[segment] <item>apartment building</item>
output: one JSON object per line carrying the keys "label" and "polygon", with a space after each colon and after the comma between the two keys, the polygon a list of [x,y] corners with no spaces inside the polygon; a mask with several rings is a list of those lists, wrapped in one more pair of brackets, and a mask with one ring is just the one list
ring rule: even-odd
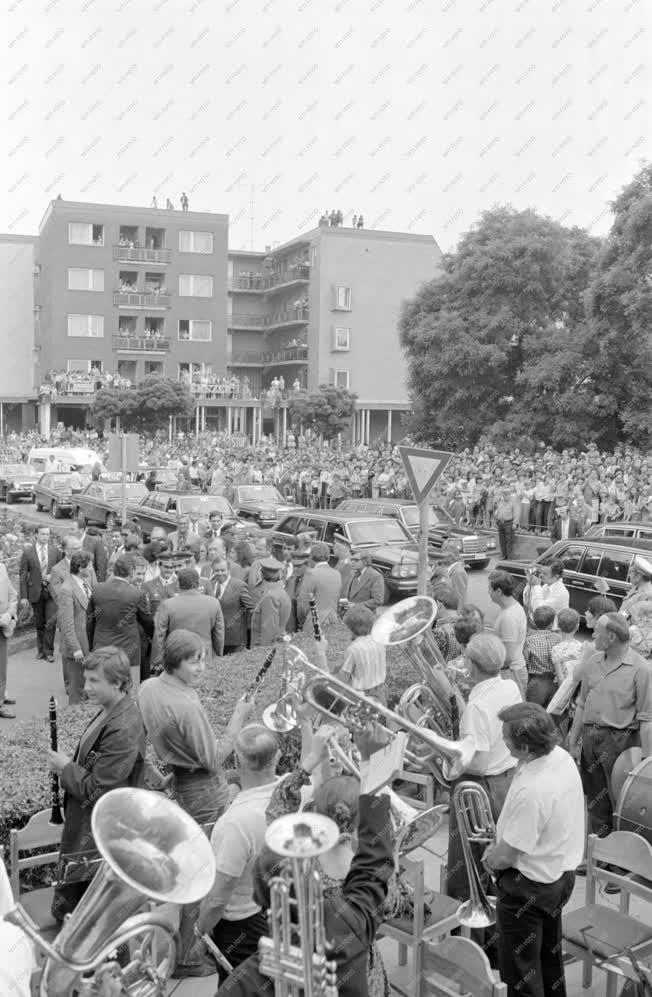
{"label": "apartment building", "polygon": [[56,377],[55,417],[69,424],[82,424],[89,399],[83,396],[94,391],[98,375],[110,375],[134,383],[151,373],[189,380],[226,369],[226,289],[228,216],[208,213],[70,202],[58,199],[51,202],[41,224],[38,238],[35,341],[38,357],[35,383],[48,386]]}
{"label": "apartment building", "polygon": [[357,441],[368,442],[381,436],[394,440],[402,436],[400,414],[409,411],[405,360],[398,341],[397,325],[402,301],[414,295],[419,285],[435,276],[440,268],[441,252],[432,236],[339,227],[322,226],[266,253],[230,252],[228,264],[228,366],[239,378],[248,377],[255,391],[268,386],[273,379],[283,379],[286,389],[295,384],[313,390],[321,384],[333,384],[351,389],[358,397],[354,433]]}
{"label": "apartment building", "polygon": [[27,427],[37,420],[46,434],[56,422],[82,427],[89,419],[89,403],[99,383],[135,383],[150,373],[188,380],[197,402],[195,427],[218,426],[257,438],[262,431],[284,434],[287,423],[287,396],[270,405],[269,387],[316,389],[321,383],[347,387],[358,395],[353,431],[356,442],[402,438],[401,414],[409,410],[405,364],[396,329],[402,302],[438,273],[442,253],[432,236],[322,225],[280,246],[267,247],[265,252],[228,251],[228,216],[220,214],[73,202],[56,199],[48,207],[37,236],[0,236],[0,278],[5,317],[0,324],[0,345],[7,360],[0,376],[0,416]]}

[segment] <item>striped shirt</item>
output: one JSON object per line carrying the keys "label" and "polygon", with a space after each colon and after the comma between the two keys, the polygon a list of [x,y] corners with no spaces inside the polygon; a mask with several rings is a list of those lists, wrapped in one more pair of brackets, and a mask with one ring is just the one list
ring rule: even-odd
{"label": "striped shirt", "polygon": [[343,675],[349,676],[352,687],[359,690],[368,690],[384,684],[386,676],[386,666],[385,647],[375,642],[369,634],[354,639],[348,648],[342,670]]}

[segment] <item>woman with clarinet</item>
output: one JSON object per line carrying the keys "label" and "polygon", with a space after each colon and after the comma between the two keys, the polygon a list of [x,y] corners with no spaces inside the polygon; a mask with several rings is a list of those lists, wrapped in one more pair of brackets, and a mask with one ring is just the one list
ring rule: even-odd
{"label": "woman with clarinet", "polygon": [[[59,883],[55,888],[52,914],[60,926],[65,915],[72,912],[88,887],[96,868],[97,853],[91,830],[91,817],[93,806],[101,796],[113,789],[143,786],[145,746],[145,732],[137,705],[130,695],[131,677],[129,660],[122,650],[108,645],[90,654],[84,661],[84,688],[89,702],[100,708],[82,734],[73,758],[51,747],[47,754],[51,772],[56,774],[64,793],[63,802],[64,818],[59,867]],[[53,814],[54,818],[54,783],[53,779]]]}

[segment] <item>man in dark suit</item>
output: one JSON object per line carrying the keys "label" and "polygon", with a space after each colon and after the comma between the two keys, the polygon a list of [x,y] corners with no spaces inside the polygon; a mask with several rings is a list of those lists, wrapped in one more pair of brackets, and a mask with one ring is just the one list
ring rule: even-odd
{"label": "man in dark suit", "polygon": [[563,505],[556,508],[557,517],[553,523],[551,530],[551,542],[553,543],[557,541],[577,538],[582,536],[583,532],[577,520],[569,516],[569,505]]}
{"label": "man in dark suit", "polygon": [[152,668],[156,669],[162,665],[164,647],[167,636],[175,630],[180,629],[188,630],[198,635],[202,641],[207,657],[207,663],[211,662],[214,656],[220,657],[223,653],[224,645],[224,621],[220,604],[215,597],[203,594],[199,590],[199,578],[194,568],[187,567],[180,570],[177,576],[179,588],[178,594],[162,602],[156,614],[151,659]]}
{"label": "man in dark suit", "polygon": [[20,595],[21,605],[31,604],[34,615],[37,638],[37,658],[44,658],[49,661],[54,661],[54,640],[56,625],[56,603],[49,589],[50,574],[52,569],[62,556],[60,551],[50,541],[50,531],[48,527],[39,527],[36,531],[34,543],[23,550],[19,569]]}
{"label": "man in dark suit", "polygon": [[107,573],[108,555],[106,548],[102,540],[100,532],[96,527],[92,527],[82,528],[77,521],[73,521],[72,526],[72,530],[70,536],[78,538],[81,544],[81,549],[88,551],[91,555],[91,562],[97,581],[102,582],[106,580]]}
{"label": "man in dark suit", "polygon": [[309,553],[295,550],[292,556],[292,574],[285,583],[285,588],[291,604],[291,610],[286,629],[288,633],[292,633],[297,632],[300,628],[297,621],[297,603],[304,583],[309,572],[308,567]]}
{"label": "man in dark suit", "polygon": [[146,595],[131,583],[135,568],[134,559],[129,555],[123,555],[115,561],[112,578],[95,586],[87,606],[87,631],[90,650],[109,646],[118,647],[127,655],[131,667],[134,686],[139,684],[141,650],[139,622],[147,634],[153,633],[153,620],[148,608]]}
{"label": "man in dark suit", "polygon": [[246,647],[249,614],[253,609],[253,602],[249,594],[248,586],[244,580],[235,578],[230,575],[228,562],[224,560],[214,561],[211,581],[214,585],[214,594],[220,603],[224,620],[224,654],[231,654]]}
{"label": "man in dark suit", "polygon": [[59,586],[57,596],[58,618],[64,682],[70,706],[85,701],[84,686],[83,661],[89,652],[89,648],[86,624],[87,608],[91,593],[93,571],[90,552],[78,550],[71,553],[68,575]]}
{"label": "man in dark suit", "polygon": [[158,572],[157,576],[143,583],[143,590],[147,596],[149,608],[152,618],[154,618],[162,601],[176,594],[179,590],[175,571],[177,567],[185,566],[187,562],[187,557],[163,550],[155,562]]}
{"label": "man in dark suit", "polygon": [[314,596],[319,619],[322,626],[326,627],[338,621],[338,606],[342,581],[340,573],[336,569],[329,567],[328,560],[330,551],[326,543],[318,541],[312,544],[312,558],[315,566],[308,572],[297,600],[297,618],[299,627],[303,626],[307,631],[312,632],[312,623],[309,604],[310,596]]}
{"label": "man in dark suit", "polygon": [[270,646],[284,634],[291,614],[291,603],[280,577],[282,567],[281,563],[272,558],[262,560],[261,565],[263,584],[263,590],[254,607],[251,620],[251,647],[264,646]]}
{"label": "man in dark suit", "polygon": [[363,604],[374,613],[384,602],[384,581],[382,576],[372,565],[371,553],[365,552],[360,552],[353,555],[352,560],[353,573],[346,598],[350,603]]}

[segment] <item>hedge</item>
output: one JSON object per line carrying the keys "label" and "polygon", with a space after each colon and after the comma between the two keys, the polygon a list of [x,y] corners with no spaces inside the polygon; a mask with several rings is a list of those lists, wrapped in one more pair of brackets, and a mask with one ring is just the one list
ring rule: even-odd
{"label": "hedge", "polygon": [[[0,845],[7,845],[10,828],[21,828],[33,814],[50,806],[50,777],[46,760],[46,750],[49,745],[49,731],[47,723],[47,693],[43,694],[43,717],[14,723],[0,734],[0,756],[3,760],[0,775]],[[203,675],[198,691],[217,736],[222,733],[232,715],[235,703],[252,681],[264,659],[266,650],[259,648],[229,656],[210,666]],[[72,755],[82,731],[96,710],[90,706],[64,706],[59,703],[58,716],[59,750]],[[400,651],[390,650],[387,657],[388,668],[387,691],[389,705],[394,704],[408,685],[419,680],[417,672]],[[282,655],[279,651],[256,697],[256,716],[260,717],[264,708],[279,697]],[[343,625],[339,622],[326,630],[329,663],[336,666],[342,661],[351,636]],[[284,748],[279,773],[290,771],[296,766],[300,748],[298,735],[292,732],[282,736]],[[293,642],[304,651],[311,660],[315,660],[313,639],[297,634]]]}

